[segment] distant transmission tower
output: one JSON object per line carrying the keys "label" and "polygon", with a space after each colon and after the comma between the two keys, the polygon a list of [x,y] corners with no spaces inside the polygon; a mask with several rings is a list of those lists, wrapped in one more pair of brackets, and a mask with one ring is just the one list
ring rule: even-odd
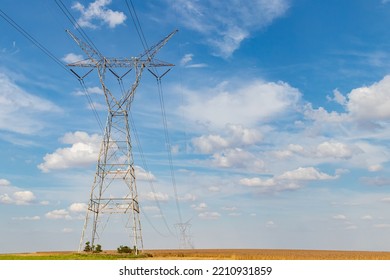
{"label": "distant transmission tower", "polygon": [[192,243],[191,237],[189,232],[191,227],[190,221],[185,222],[187,223],[179,223],[175,224],[176,227],[179,232],[179,249],[193,249],[194,247]]}
{"label": "distant transmission tower", "polygon": [[[114,214],[124,214],[128,220],[128,226],[131,230],[132,242],[136,252],[143,249],[143,244],[140,219],[140,210],[137,191],[129,123],[129,115],[130,107],[143,72],[146,68],[158,77],[156,67],[170,67],[174,65],[154,59],[157,53],[171,38],[178,30],[172,32],[158,43],[147,50],[142,54],[136,57],[126,58],[109,58],[104,56],[90,44],[79,39],[71,32],[67,30],[69,34],[87,56],[88,59],[68,64],[69,67],[91,68],[83,77],[71,69],[85,88],[83,80],[93,69],[97,69],[97,73],[103,90],[107,106],[108,115],[103,138],[98,159],[96,172],[91,190],[89,203],[79,247],[81,252],[85,234],[89,228],[89,216],[92,215],[91,235],[90,244],[92,248],[96,245],[104,227],[101,223],[102,216]],[[106,79],[108,74],[119,82],[119,92],[111,92],[112,86]],[[126,88],[122,79],[133,69],[135,80]],[[117,73],[119,67],[125,69],[123,76]]]}

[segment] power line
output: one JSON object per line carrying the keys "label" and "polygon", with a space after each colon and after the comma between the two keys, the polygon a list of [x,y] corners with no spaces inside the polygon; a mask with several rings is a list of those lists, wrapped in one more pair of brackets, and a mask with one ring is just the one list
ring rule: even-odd
{"label": "power line", "polygon": [[78,22],[73,16],[69,10],[64,4],[62,1],[63,0],[55,0],[55,2],[60,9],[63,13],[68,19],[84,40],[88,42],[99,54],[102,58],[102,56],[100,52],[93,42]]}
{"label": "power line", "polygon": [[31,35],[31,34],[18,24],[2,10],[0,8],[0,16],[15,29],[42,51],[45,54],[64,70],[68,73],[72,75],[76,75],[77,76],[82,87],[84,91],[86,97],[95,117],[102,131],[103,130],[103,126],[96,109],[93,103],[89,93],[82,78],[70,69],[49,50]]}
{"label": "power line", "polygon": [[[165,109],[164,97],[162,88],[161,79],[170,69],[169,69],[164,73],[160,76],[157,71],[156,67],[151,67],[153,68],[153,72],[148,69],[157,79],[158,92],[161,110],[162,119],[163,123],[166,147],[168,155],[169,166],[170,166],[171,179],[174,192],[176,205],[180,223],[182,223],[182,217],[179,202],[178,196],[175,176],[173,164],[172,154],[170,140]],[[149,51],[148,53],[149,48],[141,25],[134,6],[132,0],[130,0],[130,6],[129,4],[129,0],[125,0],[128,9],[131,16],[136,29],[138,35],[148,58],[149,58]]]}
{"label": "power line", "polygon": [[69,68],[65,65],[51,52],[38,41],[27,31],[18,24],[11,18],[2,10],[0,8],[0,16],[6,21],[15,29],[31,42],[50,58],[58,65],[63,69],[70,74],[72,74],[69,70]]}

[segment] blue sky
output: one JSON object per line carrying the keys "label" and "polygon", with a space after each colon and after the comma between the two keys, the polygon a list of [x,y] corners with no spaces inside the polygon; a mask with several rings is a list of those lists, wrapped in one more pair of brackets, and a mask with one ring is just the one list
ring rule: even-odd
{"label": "blue sky", "polygon": [[[163,79],[163,89],[180,207],[184,221],[190,220],[192,240],[195,248],[280,248],[360,250],[390,250],[390,179],[389,174],[390,66],[390,1],[378,0],[309,1],[305,0],[211,1],[157,0],[153,1],[133,1],[148,44],[153,44],[175,29],[180,30],[159,53],[158,58],[176,65]],[[101,131],[77,80],[66,72],[2,19],[0,23],[0,197],[0,252],[63,250],[77,250],[101,138]],[[171,181],[156,81],[145,72],[131,109],[148,169],[143,166],[136,142],[134,149],[140,199],[143,210],[141,217],[145,248],[178,248],[178,239],[165,227],[164,218],[172,231],[179,220]],[[102,53],[112,57],[136,56],[143,50],[124,1],[97,0],[93,1],[63,1]],[[64,63],[84,55],[64,30],[74,28],[53,1],[19,1],[3,0],[0,8]],[[102,241],[103,248],[113,248],[126,243],[119,220],[114,220]],[[101,120],[105,120],[104,98],[97,79],[91,76],[86,83]],[[146,179],[147,171],[153,180],[155,195]],[[152,197],[159,199],[163,216]]]}

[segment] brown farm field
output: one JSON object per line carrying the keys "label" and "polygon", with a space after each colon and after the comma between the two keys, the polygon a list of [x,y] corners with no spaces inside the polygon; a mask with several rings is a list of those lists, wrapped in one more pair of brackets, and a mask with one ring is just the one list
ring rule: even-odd
{"label": "brown farm field", "polygon": [[129,255],[119,254],[114,251],[107,251],[97,254],[90,254],[70,252],[41,252],[13,254],[0,254],[0,260],[106,260],[129,259],[172,260],[390,260],[390,252],[364,251],[344,251],[322,250],[299,250],[267,249],[194,249],[192,250],[145,250],[142,255],[136,257]]}

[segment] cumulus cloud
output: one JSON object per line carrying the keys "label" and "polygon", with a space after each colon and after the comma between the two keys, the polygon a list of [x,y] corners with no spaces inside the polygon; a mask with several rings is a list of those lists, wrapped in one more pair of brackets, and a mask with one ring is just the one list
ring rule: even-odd
{"label": "cumulus cloud", "polygon": [[276,150],[274,153],[274,155],[278,158],[282,159],[290,157],[297,154],[303,154],[305,151],[304,147],[300,145],[296,144],[289,144],[286,150]]}
{"label": "cumulus cloud", "polygon": [[73,53],[69,53],[65,55],[61,60],[65,62],[66,63],[72,63],[76,62],[81,61],[84,59],[82,55],[78,55]]}
{"label": "cumulus cloud", "polygon": [[304,182],[312,181],[325,180],[333,180],[339,178],[340,172],[336,171],[336,175],[332,176],[328,174],[322,172],[313,167],[300,167],[291,171],[287,171],[277,176],[266,178],[255,177],[249,178],[243,178],[239,180],[239,183],[244,186],[255,188],[259,191],[266,192],[275,192],[298,189],[302,187]]}
{"label": "cumulus cloud", "polygon": [[25,91],[13,81],[10,77],[5,74],[0,72],[0,130],[8,131],[23,134],[34,134],[42,130],[46,126],[46,122],[42,116],[45,115],[46,120],[51,114],[63,112],[60,108],[53,103],[47,100]]}
{"label": "cumulus cloud", "polygon": [[329,101],[333,101],[341,105],[345,105],[346,103],[346,97],[337,89],[336,88],[333,92],[333,97],[326,96]]}
{"label": "cumulus cloud", "polygon": [[90,135],[85,132],[78,131],[73,133],[67,133],[62,137],[61,141],[62,143],[71,145],[71,147],[61,148],[57,149],[54,153],[46,154],[43,159],[45,161],[37,166],[42,172],[49,172],[53,170],[64,169],[85,166],[94,162],[96,162],[99,153],[100,141],[101,141],[100,136],[96,134]]}
{"label": "cumulus cloud", "polygon": [[345,144],[340,142],[332,141],[331,142],[325,141],[317,146],[317,155],[320,157],[329,157],[345,159],[352,157],[353,153],[351,149]]}
{"label": "cumulus cloud", "polygon": [[5,204],[26,205],[33,203],[36,199],[36,197],[34,193],[30,191],[22,190],[16,187],[12,186],[10,182],[7,180],[5,180],[6,185],[3,186],[5,186],[3,190],[0,189],[0,203]]}
{"label": "cumulus cloud", "polygon": [[0,179],[0,187],[5,186],[10,186],[11,185],[10,181],[9,181],[5,179]]}
{"label": "cumulus cloud", "polygon": [[82,213],[86,212],[86,211],[88,207],[89,206],[85,203],[74,203],[69,206],[69,211],[76,213]]}
{"label": "cumulus cloud", "polygon": [[336,220],[345,220],[348,218],[344,215],[340,214],[336,215],[335,214],[332,218]]}
{"label": "cumulus cloud", "polygon": [[197,211],[205,211],[203,210],[207,209],[207,204],[203,202],[201,203],[200,203],[197,205],[191,205],[192,208]]}
{"label": "cumulus cloud", "polygon": [[[92,94],[103,95],[104,93],[101,87],[93,86],[95,87],[87,87],[86,90],[88,94]],[[85,95],[85,91],[81,90],[79,90],[74,93],[74,94],[78,96],[83,95]],[[95,106],[96,105],[98,104],[94,103],[95,108],[99,106]],[[96,108],[99,109],[101,108]]]}
{"label": "cumulus cloud", "polygon": [[149,192],[141,195],[141,199],[142,198],[146,200],[153,201],[168,201],[169,199],[169,195],[165,193],[159,192]]}
{"label": "cumulus cloud", "polygon": [[240,148],[233,149],[228,149],[222,152],[213,154],[212,157],[212,165],[217,167],[228,168],[233,168],[231,167],[240,168],[244,168],[248,170],[257,171],[261,171],[264,167],[264,162],[260,159],[256,158],[253,154],[247,151]]}
{"label": "cumulus cloud", "polygon": [[360,218],[363,220],[371,220],[374,218],[370,215],[365,215]]}
{"label": "cumulus cloud", "polygon": [[[183,91],[186,97],[186,104],[180,107],[178,113],[184,118],[195,124],[201,124],[213,129],[224,130],[228,124],[239,124],[242,128],[255,127],[260,122],[265,123],[270,122],[275,118],[287,113],[295,110],[302,94],[296,89],[287,84],[282,82],[275,83],[256,80],[247,82],[245,84],[227,88],[228,83],[223,83],[214,88],[209,88],[196,90],[184,89]],[[244,135],[248,141],[254,135]],[[238,129],[231,126],[231,130]]]}
{"label": "cumulus cloud", "polygon": [[199,218],[209,220],[215,220],[220,218],[221,216],[221,214],[217,212],[201,212],[203,213],[199,213],[198,216]]}
{"label": "cumulus cloud", "polygon": [[334,112],[336,111],[329,112],[325,109],[321,107],[317,109],[313,109],[311,104],[307,104],[305,110],[305,116],[318,122],[339,123],[357,122],[364,126],[360,127],[378,127],[372,125],[370,126],[366,123],[378,123],[390,120],[390,75],[387,75],[381,80],[369,86],[365,86],[354,89],[345,96],[335,89],[334,93],[334,97],[331,99],[342,105],[343,105],[345,112]]}
{"label": "cumulus cloud", "polygon": [[69,213],[66,209],[60,209],[58,210],[54,210],[49,212],[45,214],[45,216],[47,219],[58,220],[62,219],[71,220],[72,218]]}
{"label": "cumulus cloud", "polygon": [[180,65],[185,67],[186,68],[200,68],[207,67],[207,64],[203,63],[191,63],[193,60],[194,55],[191,53],[189,54],[185,54],[181,60],[180,61]]}
{"label": "cumulus cloud", "polygon": [[348,95],[348,101],[346,105],[348,111],[352,118],[359,120],[377,121],[386,120],[390,120],[390,75],[386,76],[380,81],[369,86],[358,88],[351,91]]}
{"label": "cumulus cloud", "polygon": [[300,168],[290,171],[288,171],[279,176],[278,179],[296,181],[301,181],[320,180],[329,180],[338,178],[338,176],[332,176],[322,172],[318,171],[316,168],[312,167],[298,167]]}
{"label": "cumulus cloud", "polygon": [[172,8],[177,13],[182,24],[189,29],[199,32],[204,37],[207,44],[212,47],[215,55],[226,58],[232,55],[232,53],[240,47],[241,42],[250,36],[252,32],[259,30],[268,26],[276,19],[284,15],[289,7],[289,0],[276,0],[272,1],[260,0],[255,0],[240,2],[233,0],[222,1],[224,2],[210,0],[202,1],[179,0],[179,1],[167,0]]}
{"label": "cumulus cloud", "polygon": [[156,179],[156,177],[149,171],[147,171],[142,168],[138,166],[134,166],[135,172],[135,176],[137,180],[144,181],[155,181]]}
{"label": "cumulus cloud", "polygon": [[88,5],[88,7],[86,7],[79,2],[76,2],[72,7],[72,9],[79,11],[81,14],[80,18],[77,20],[78,24],[82,27],[86,27],[95,29],[99,26],[96,24],[97,20],[100,24],[102,22],[106,24],[111,28],[115,28],[116,26],[124,23],[126,19],[126,15],[122,12],[118,11],[114,11],[106,7],[111,4],[112,0],[96,0]]}
{"label": "cumulus cloud", "polygon": [[197,200],[197,196],[193,194],[188,193],[184,195],[179,197],[178,199],[181,201],[187,202],[189,201],[193,201]]}
{"label": "cumulus cloud", "polygon": [[261,132],[257,129],[244,128],[242,125],[236,124],[227,124],[225,131],[226,136],[223,136],[216,134],[203,135],[192,139],[192,144],[196,151],[201,153],[208,154],[223,150],[230,147],[242,147],[246,146],[253,145],[261,141],[263,137]]}
{"label": "cumulus cloud", "polygon": [[14,200],[16,204],[28,204],[32,202],[36,199],[35,195],[30,191],[18,191],[13,194]]}
{"label": "cumulus cloud", "polygon": [[199,137],[192,139],[192,143],[196,150],[202,153],[206,154],[211,153],[216,150],[220,150],[229,146],[229,142],[225,139],[219,135],[204,135]]}

